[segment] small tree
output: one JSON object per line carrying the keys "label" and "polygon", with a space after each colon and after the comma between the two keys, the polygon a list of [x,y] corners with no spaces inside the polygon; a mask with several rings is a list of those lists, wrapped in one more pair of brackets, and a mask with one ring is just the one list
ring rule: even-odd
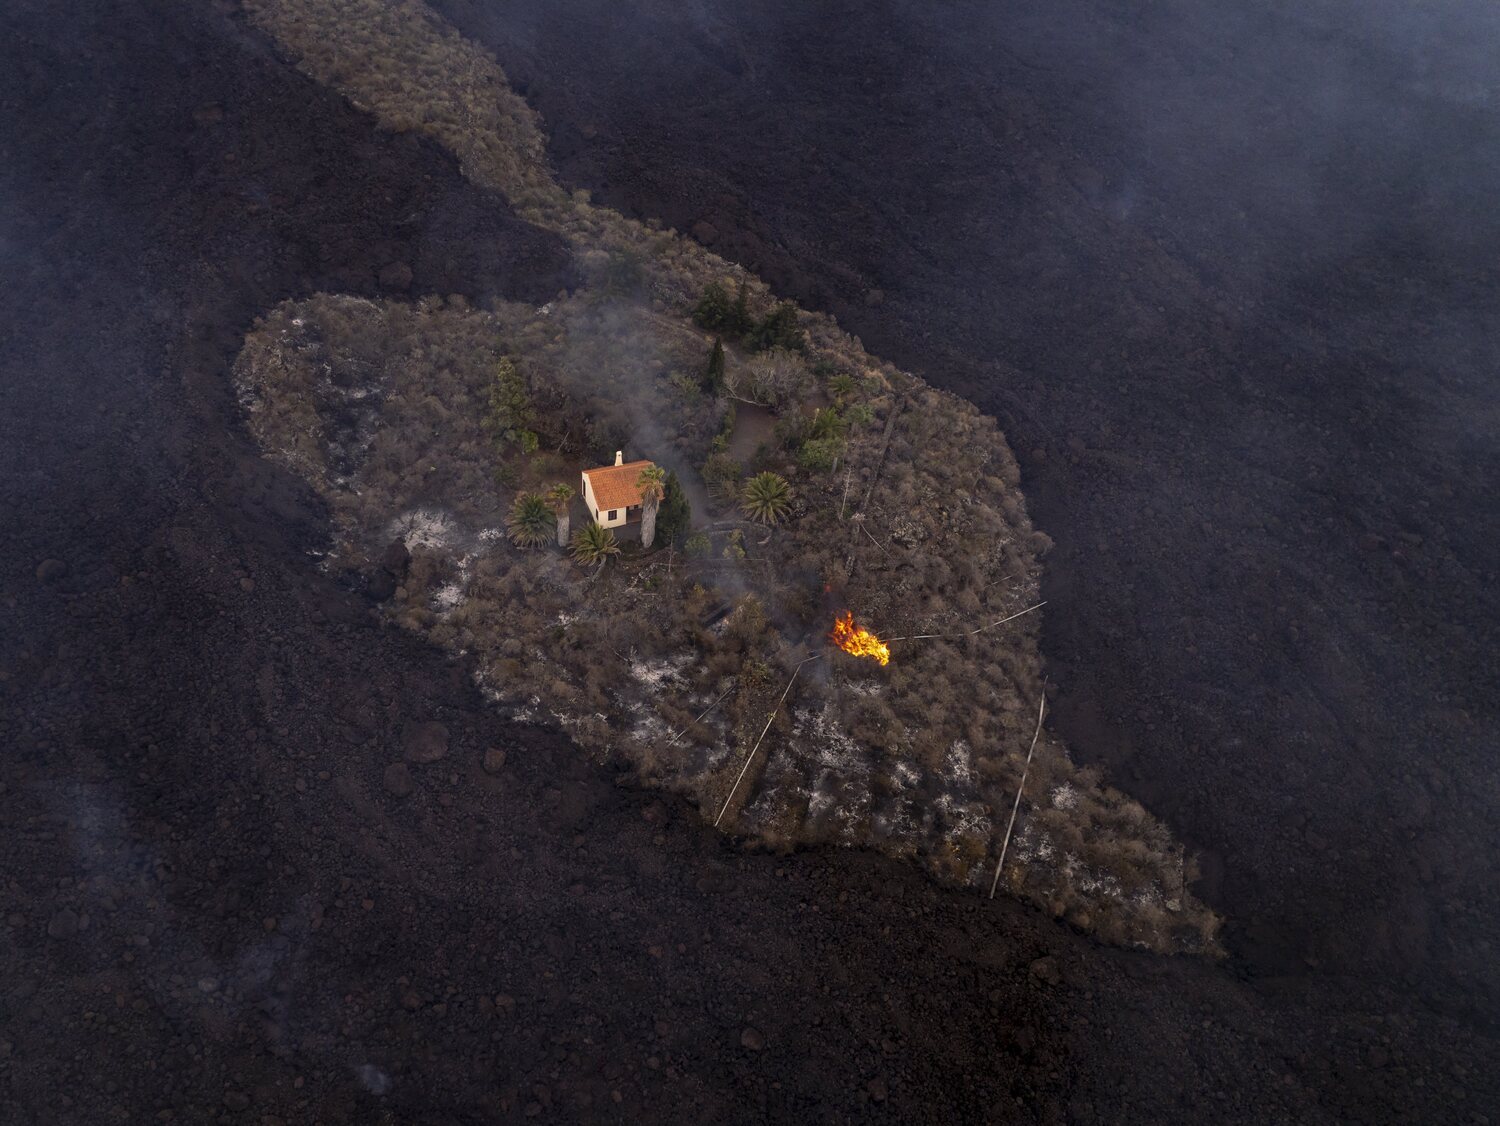
{"label": "small tree", "polygon": [[725,383],[725,372],[726,362],[725,353],[721,338],[715,337],[701,384],[704,391],[713,395],[723,394]]}
{"label": "small tree", "polygon": [[523,492],[516,497],[507,520],[507,527],[510,539],[522,548],[531,548],[542,546],[552,539],[556,521],[547,499],[542,496]]}
{"label": "small tree", "polygon": [[727,331],[731,322],[732,309],[729,297],[722,285],[714,281],[706,286],[699,300],[694,307],[691,315],[694,322],[704,329],[715,332]]}
{"label": "small tree", "polygon": [[742,337],[751,331],[755,326],[755,322],[749,311],[748,304],[748,287],[745,281],[741,280],[738,287],[734,303],[730,310],[727,328],[735,337]]}
{"label": "small tree", "polygon": [[776,348],[799,352],[805,347],[804,333],[798,322],[796,306],[788,302],[781,302],[749,333],[747,343],[752,350],[761,351]]}
{"label": "small tree", "polygon": [[530,454],[538,448],[539,440],[536,430],[536,412],[526,383],[510,358],[502,358],[497,365],[496,373],[489,392],[488,412],[484,420],[484,426],[498,446],[519,445],[523,453]]}
{"label": "small tree", "polygon": [[774,472],[766,471],[758,474],[746,481],[740,492],[741,509],[748,518],[769,525],[779,524],[789,511],[793,494],[786,480]]}
{"label": "small tree", "polygon": [[666,491],[666,472],[658,466],[651,465],[642,469],[636,481],[642,498],[642,511],[641,542],[643,547],[649,549],[654,542],[657,511]]}
{"label": "small tree", "polygon": [[743,401],[776,409],[802,394],[807,385],[808,371],[800,356],[784,349],[774,349],[754,356],[745,364],[737,366],[733,375],[726,382],[727,391],[732,396]]}
{"label": "small tree", "polygon": [[570,550],[573,558],[581,564],[602,566],[610,557],[619,553],[619,546],[612,531],[595,522],[591,522],[586,526],[578,530],[572,537]]}
{"label": "small tree", "polygon": [[571,486],[565,483],[558,483],[548,490],[546,497],[547,505],[555,517],[557,528],[557,545],[566,549],[569,543],[570,515],[570,506],[575,492]]}
{"label": "small tree", "polygon": [[704,329],[736,338],[742,337],[756,327],[748,307],[748,289],[746,283],[742,281],[732,302],[723,286],[716,282],[708,284],[691,313],[693,321]]}
{"label": "small tree", "polygon": [[836,461],[843,454],[844,442],[839,438],[817,438],[808,440],[802,444],[797,454],[798,462],[804,469],[815,472],[823,472],[832,469]]}
{"label": "small tree", "polygon": [[670,542],[675,542],[688,531],[691,523],[691,505],[675,472],[669,472],[666,479],[665,494],[657,518],[657,531]]}

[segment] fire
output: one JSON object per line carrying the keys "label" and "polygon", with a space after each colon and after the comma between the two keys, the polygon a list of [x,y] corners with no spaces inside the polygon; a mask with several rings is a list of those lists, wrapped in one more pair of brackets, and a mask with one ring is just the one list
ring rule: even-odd
{"label": "fire", "polygon": [[835,620],[829,637],[839,648],[855,656],[872,658],[884,667],[889,661],[889,647],[873,633],[855,624],[850,611],[846,610]]}

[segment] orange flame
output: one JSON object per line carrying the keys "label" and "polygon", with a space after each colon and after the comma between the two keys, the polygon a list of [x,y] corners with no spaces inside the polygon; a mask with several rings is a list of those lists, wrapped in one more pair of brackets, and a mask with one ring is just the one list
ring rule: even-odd
{"label": "orange flame", "polygon": [[882,666],[888,665],[889,659],[889,647],[873,633],[856,625],[850,611],[845,610],[835,621],[830,634],[830,639],[841,649],[855,656],[872,658]]}

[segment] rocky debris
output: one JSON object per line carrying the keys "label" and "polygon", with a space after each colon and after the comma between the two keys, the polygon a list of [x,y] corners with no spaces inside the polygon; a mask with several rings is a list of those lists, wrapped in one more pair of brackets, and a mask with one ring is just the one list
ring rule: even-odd
{"label": "rocky debris", "polygon": [[366,578],[366,592],[377,601],[384,601],[392,597],[408,573],[411,557],[405,542],[399,538],[392,541],[383,552],[378,565],[372,568]]}
{"label": "rocky debris", "polygon": [[482,766],[485,772],[492,775],[500,773],[506,763],[506,752],[503,748],[491,747],[485,751],[482,761]]}
{"label": "rocky debris", "polygon": [[407,763],[429,763],[441,760],[448,754],[449,732],[445,725],[432,721],[408,723],[403,734],[403,756]]}
{"label": "rocky debris", "polygon": [[366,591],[368,595],[377,601],[385,601],[393,596],[398,586],[397,579],[383,568],[374,568],[366,578]]}
{"label": "rocky debris", "polygon": [[381,288],[388,290],[408,290],[412,285],[414,276],[411,267],[405,262],[391,262],[381,268],[378,275],[378,281]]}
{"label": "rocky debris", "polygon": [[1059,986],[1062,982],[1062,976],[1058,960],[1053,956],[1049,955],[1035,960],[1029,966],[1031,977],[1049,986]]}
{"label": "rocky debris", "polygon": [[55,582],[65,576],[68,572],[69,568],[67,563],[57,558],[48,558],[39,563],[35,570],[35,574],[38,581],[45,583]]}
{"label": "rocky debris", "polygon": [[391,763],[385,770],[382,781],[383,786],[387,793],[398,798],[404,798],[412,792],[413,782],[409,768],[404,762]]}
{"label": "rocky debris", "polygon": [[52,916],[47,925],[47,933],[49,937],[60,939],[72,937],[79,930],[79,917],[71,908],[63,908]]}
{"label": "rocky debris", "polygon": [[876,1102],[884,1102],[888,1096],[888,1089],[884,1080],[878,1076],[869,1080],[866,1086],[866,1091],[871,1099]]}
{"label": "rocky debris", "polygon": [[740,1038],[740,1043],[747,1051],[758,1052],[763,1050],[765,1046],[765,1041],[763,1033],[751,1025],[743,1029]]}
{"label": "rocky debris", "polygon": [[398,538],[392,541],[385,550],[382,556],[380,567],[400,581],[406,577],[411,559],[410,552],[404,541]]}

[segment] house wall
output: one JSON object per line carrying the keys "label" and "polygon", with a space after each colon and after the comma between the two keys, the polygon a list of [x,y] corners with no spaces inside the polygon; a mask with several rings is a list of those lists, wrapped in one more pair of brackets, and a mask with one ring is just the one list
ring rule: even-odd
{"label": "house wall", "polygon": [[615,510],[617,517],[613,520],[608,519],[608,511],[600,511],[587,474],[582,474],[582,493],[591,518],[602,526],[608,528],[616,528],[624,525],[627,521],[627,510],[623,508]]}

